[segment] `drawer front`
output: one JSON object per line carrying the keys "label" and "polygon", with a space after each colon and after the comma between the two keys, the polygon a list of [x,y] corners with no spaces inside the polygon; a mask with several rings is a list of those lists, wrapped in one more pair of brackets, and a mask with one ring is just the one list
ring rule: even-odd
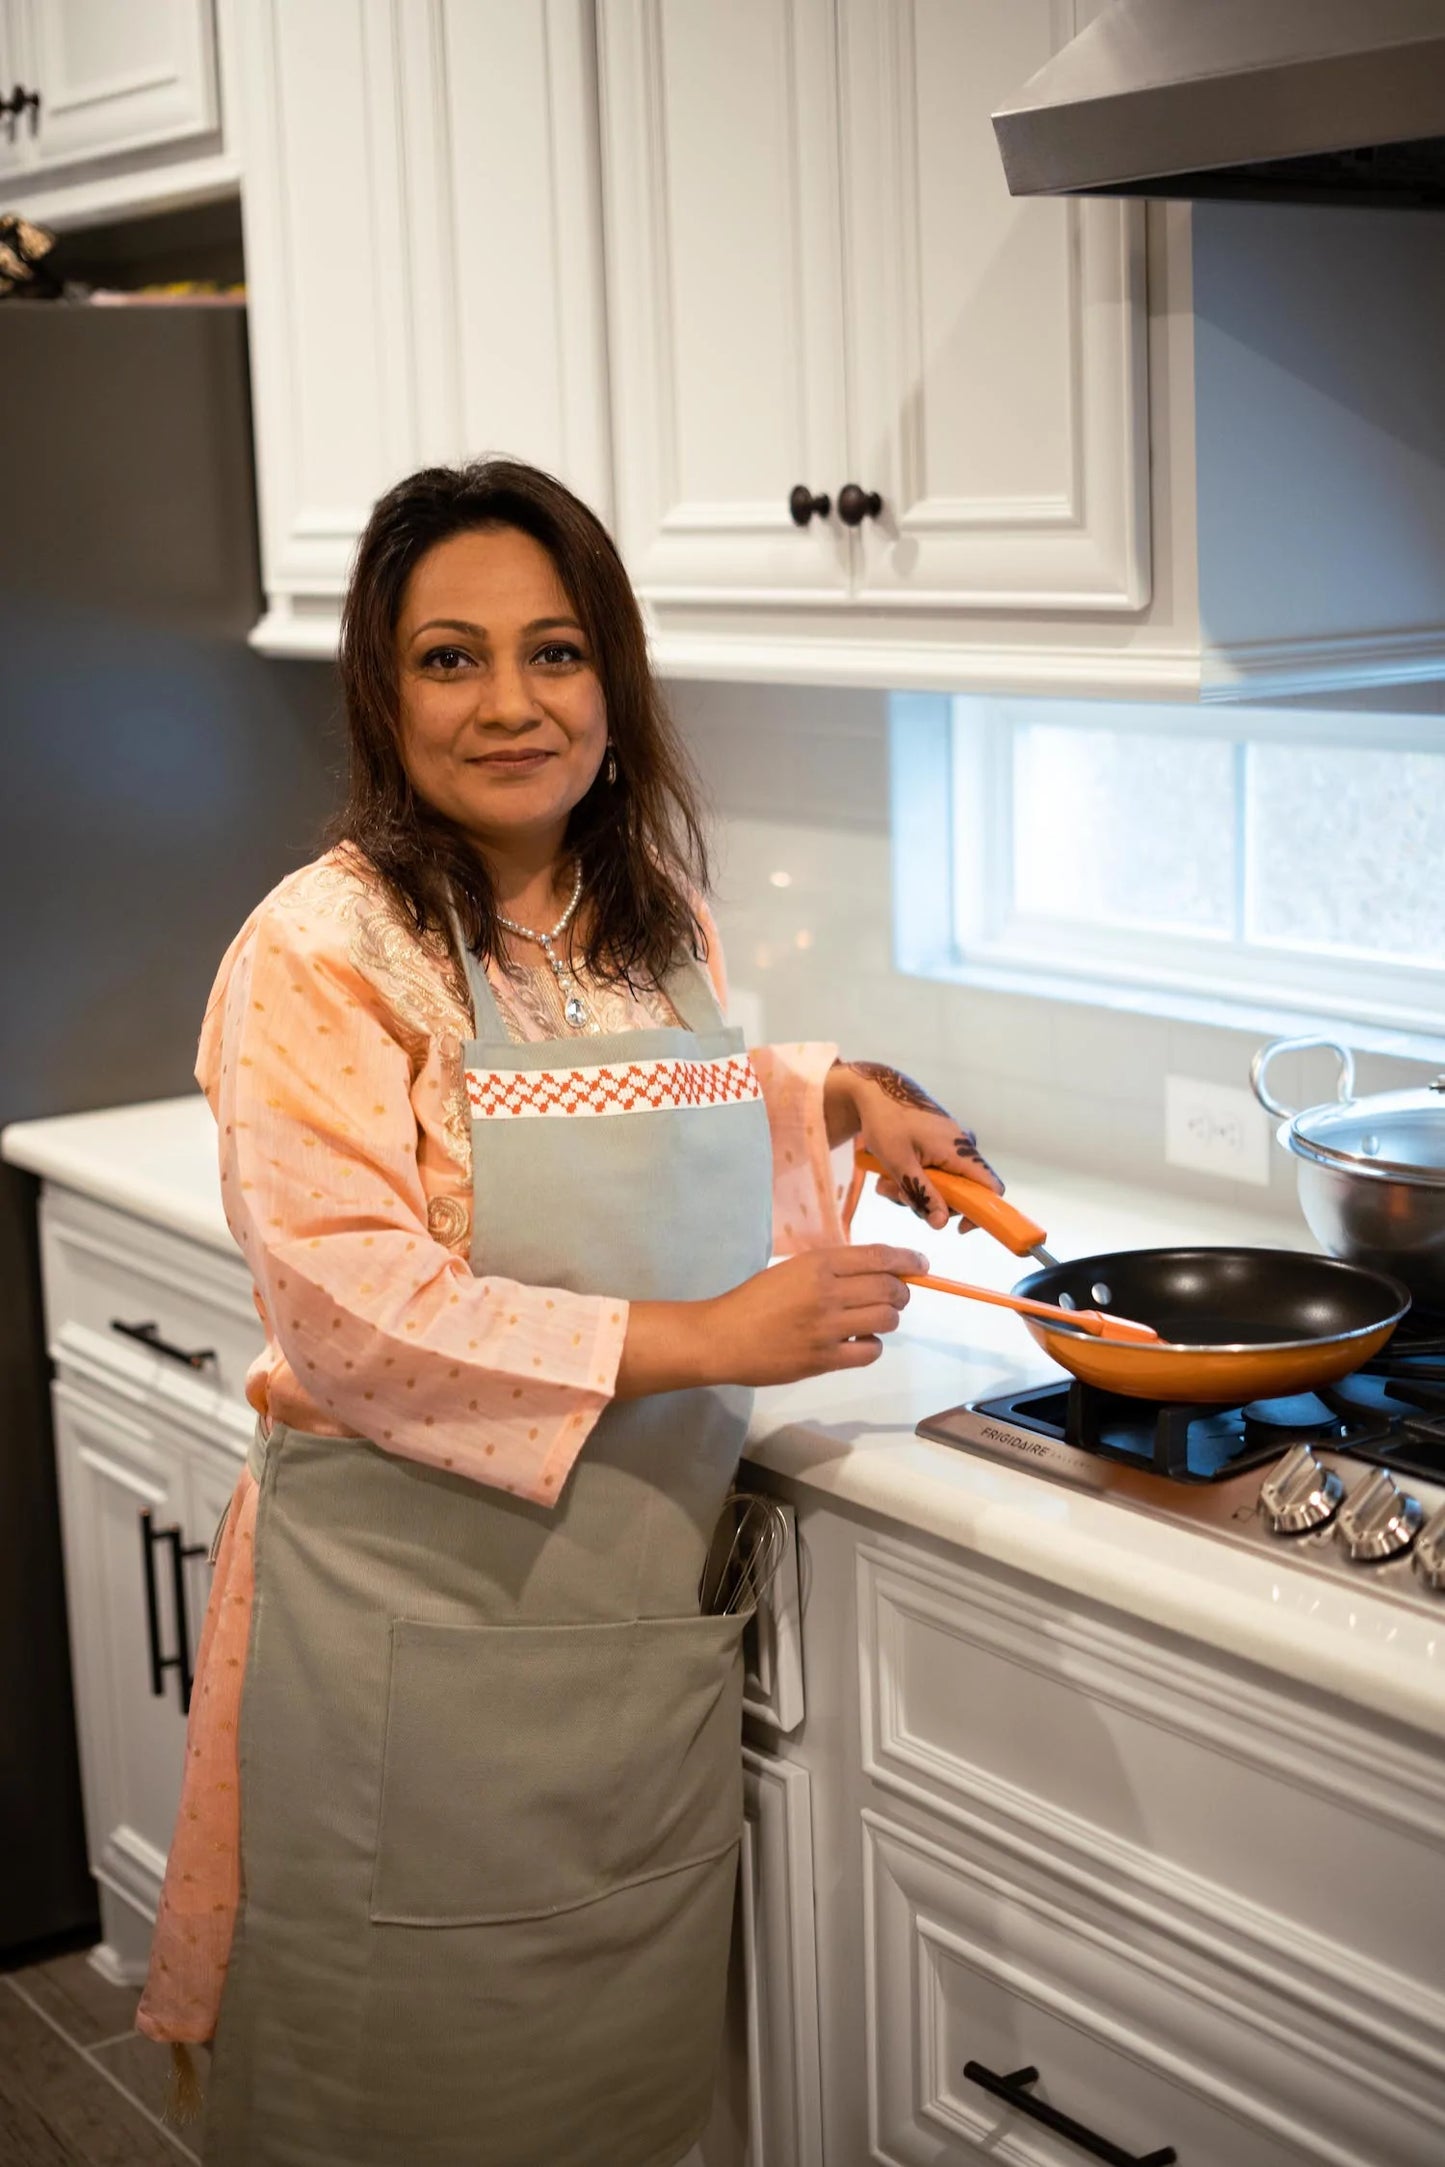
{"label": "drawer front", "polygon": [[[41,1249],[48,1339],[52,1354],[62,1363],[69,1352],[108,1372],[130,1392],[181,1387],[236,1407],[243,1405],[246,1372],[265,1342],[254,1304],[249,1274],[239,1254],[230,1258],[185,1237],[68,1192],[47,1188],[41,1202]],[[143,1329],[154,1335],[149,1341],[135,1335]]]}
{"label": "drawer front", "polygon": [[1368,1730],[1322,1700],[1275,1688],[1263,1673],[1135,1625],[1118,1614],[1072,1606],[1044,1585],[882,1542],[860,1544],[856,1558],[863,1770],[880,1790],[912,1801],[964,1830],[1006,1831],[1013,1841],[1073,1857],[1085,1873],[1104,1860],[1112,1882],[1148,1903],[1161,1891],[1207,1935],[1220,1902],[1229,1901],[1240,1946],[1271,1962],[1271,1932],[1282,1915],[1326,1987],[1339,1949],[1353,1953],[1352,1992],[1388,2020],[1400,1973],[1416,1980],[1426,2003],[1445,2011],[1439,1992],[1439,1907],[1419,1902],[1419,1890],[1445,1886],[1445,1762],[1392,1729]]}
{"label": "drawer front", "polygon": [[875,2159],[915,2167],[979,2155],[1017,2167],[1077,2167],[1088,2151],[966,2075],[968,2065],[1005,2079],[1141,2163],[1171,2147],[1182,2167],[1381,2167],[1437,2167],[1445,2089],[1403,2054],[1397,2060],[1349,2027],[1348,1980],[1341,1980],[1341,2021],[1324,2018],[1302,2031],[1271,2006],[1271,1981],[1249,2002],[1238,2002],[1205,1951],[1181,1965],[1163,1936],[1114,1917],[1107,1888],[1090,1901],[1076,1900],[1044,1871],[1022,1874],[987,1844],[961,1854],[866,1811],[864,1830],[871,2108]]}

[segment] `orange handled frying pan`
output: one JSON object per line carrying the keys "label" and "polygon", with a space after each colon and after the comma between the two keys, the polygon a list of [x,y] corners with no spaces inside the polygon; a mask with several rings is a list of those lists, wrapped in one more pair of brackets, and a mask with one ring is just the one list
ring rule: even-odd
{"label": "orange handled frying pan", "polygon": [[[1151,1327],[1158,1339],[1096,1335],[1033,1313],[1023,1316],[1027,1330],[1047,1355],[1070,1373],[1113,1393],[1161,1401],[1229,1405],[1313,1389],[1349,1374],[1381,1349],[1411,1304],[1402,1284],[1381,1273],[1313,1254],[1264,1248],[1195,1247],[1118,1252],[1059,1263],[1044,1249],[1045,1229],[991,1190],[950,1171],[929,1168],[929,1176],[949,1205],[1016,1254],[1038,1257],[1045,1267],[1016,1284],[1013,1295],[1062,1310],[1074,1318],[1089,1310]],[[887,1173],[879,1161],[860,1151],[857,1162],[867,1171]]]}

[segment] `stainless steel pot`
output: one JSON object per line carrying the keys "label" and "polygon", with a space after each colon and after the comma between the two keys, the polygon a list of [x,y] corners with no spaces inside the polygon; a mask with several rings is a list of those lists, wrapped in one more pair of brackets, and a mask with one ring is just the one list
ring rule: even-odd
{"label": "stainless steel pot", "polygon": [[[1445,1310],[1445,1075],[1423,1088],[1355,1098],[1353,1055],[1335,1041],[1315,1036],[1277,1040],[1255,1054],[1250,1079],[1261,1105],[1282,1120],[1277,1139],[1296,1158],[1300,1204],[1313,1234],[1333,1255],[1394,1275],[1424,1306]],[[1322,1046],[1339,1056],[1338,1100],[1295,1112],[1271,1095],[1266,1082],[1269,1065],[1278,1054]]]}

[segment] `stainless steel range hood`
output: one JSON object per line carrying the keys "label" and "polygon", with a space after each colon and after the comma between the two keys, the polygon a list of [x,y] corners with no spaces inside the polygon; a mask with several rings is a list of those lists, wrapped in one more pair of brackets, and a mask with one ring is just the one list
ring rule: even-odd
{"label": "stainless steel range hood", "polygon": [[1010,190],[1014,195],[1105,194],[1445,207],[1445,0],[1114,0],[992,117]]}

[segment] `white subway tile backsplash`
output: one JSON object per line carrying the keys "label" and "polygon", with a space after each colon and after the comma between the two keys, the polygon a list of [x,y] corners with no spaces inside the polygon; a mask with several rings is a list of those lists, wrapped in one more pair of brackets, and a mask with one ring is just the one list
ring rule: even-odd
{"label": "white subway tile backsplash", "polygon": [[1072,1003],[1058,1006],[1055,1029],[1057,1042],[1067,1049],[1067,1073],[1076,1089],[1138,1108],[1157,1109],[1162,1124],[1162,1078],[1167,1069],[1169,1025],[1161,1019]]}
{"label": "white subway tile backsplash", "polygon": [[919,980],[907,982],[921,990],[931,990],[941,1012],[945,1045],[951,1061],[964,1068],[984,1067],[1000,1074],[1047,1084],[1057,1073],[1055,1049],[1056,1005],[1019,996]]}

